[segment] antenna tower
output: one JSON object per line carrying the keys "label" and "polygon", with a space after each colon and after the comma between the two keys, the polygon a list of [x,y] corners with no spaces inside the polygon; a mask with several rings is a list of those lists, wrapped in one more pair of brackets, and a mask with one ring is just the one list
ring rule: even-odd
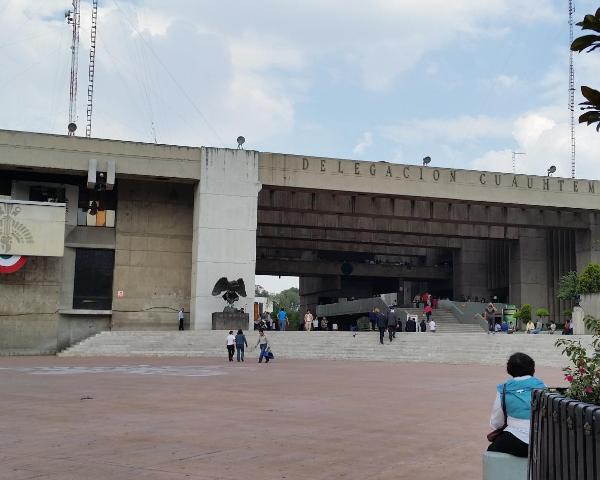
{"label": "antenna tower", "polygon": [[574,0],[569,0],[569,99],[570,121],[571,149],[571,177],[575,179],[576,167],[576,156],[575,129],[574,106],[574,95],[575,89],[574,76],[573,53],[570,47],[573,41],[573,15],[575,11]]}
{"label": "antenna tower", "polygon": [[73,0],[72,3],[73,10],[70,10],[65,13],[65,18],[67,19],[67,23],[72,25],[72,40],[71,49],[72,53],[71,60],[70,90],[69,103],[69,113],[68,136],[74,136],[76,128],[77,112],[76,106],[77,92],[78,56],[79,44],[80,10],[80,0]]}
{"label": "antenna tower", "polygon": [[94,84],[95,62],[96,38],[97,16],[98,0],[92,0],[92,14],[90,44],[89,64],[88,75],[87,121],[86,124],[86,137],[91,137],[92,112],[93,102],[93,90]]}

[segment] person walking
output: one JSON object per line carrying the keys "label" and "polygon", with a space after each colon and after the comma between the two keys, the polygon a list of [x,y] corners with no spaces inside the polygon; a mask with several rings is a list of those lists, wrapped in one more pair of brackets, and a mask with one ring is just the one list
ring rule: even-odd
{"label": "person walking", "polygon": [[389,340],[391,343],[395,337],[396,326],[397,324],[398,319],[395,310],[394,306],[391,306],[387,314],[387,324]]}
{"label": "person walking", "polygon": [[312,323],[314,318],[309,308],[307,310],[304,316],[304,321],[305,331],[309,332],[310,331],[312,327]]}
{"label": "person walking", "polygon": [[372,331],[376,331],[377,329],[377,317],[376,308],[374,307],[370,313],[369,311],[369,320],[371,324]]}
{"label": "person walking", "polygon": [[263,358],[265,358],[265,363],[268,363],[270,359],[268,353],[269,343],[267,338],[263,330],[259,330],[259,336],[256,344],[254,348],[259,347],[260,349],[260,353],[258,363],[262,363]]}
{"label": "person walking", "polygon": [[286,312],[284,308],[282,307],[281,307],[278,313],[279,329],[281,331],[285,331],[289,323],[288,317]]}
{"label": "person walking", "polygon": [[324,315],[321,320],[321,328],[323,331],[327,331],[328,329],[328,321],[326,317]]}
{"label": "person walking", "polygon": [[380,344],[384,344],[383,339],[384,338],[387,326],[387,317],[383,314],[379,312],[379,309],[376,309],[377,319],[377,325],[379,330],[380,340]]}
{"label": "person walking", "polygon": [[427,322],[429,322],[432,314],[432,309],[431,305],[426,305],[423,310],[426,316]]}
{"label": "person walking", "polygon": [[237,353],[237,362],[244,362],[244,351],[248,344],[245,336],[243,333],[242,329],[239,329],[235,338],[235,346]]}
{"label": "person walking", "polygon": [[420,332],[426,332],[426,327],[427,329],[426,323],[424,318],[423,318],[420,323],[419,326]]}
{"label": "person walking", "polygon": [[235,351],[235,336],[233,335],[233,331],[229,331],[226,342],[226,345],[228,352],[229,361],[232,362]]}
{"label": "person walking", "polygon": [[183,331],[184,329],[184,309],[182,306],[178,312],[179,327],[179,331]]}

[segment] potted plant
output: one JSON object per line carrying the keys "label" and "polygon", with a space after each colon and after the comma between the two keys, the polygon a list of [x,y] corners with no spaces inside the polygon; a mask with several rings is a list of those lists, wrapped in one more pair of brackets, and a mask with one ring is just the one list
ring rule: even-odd
{"label": "potted plant", "polygon": [[517,322],[517,330],[523,330],[523,324],[527,324],[531,319],[531,304],[524,304],[515,312],[514,317]]}
{"label": "potted plant", "polygon": [[581,340],[559,339],[556,344],[569,359],[571,364],[562,370],[569,385],[567,389],[550,389],[533,391],[529,464],[530,480],[544,480],[551,478],[566,480],[594,480],[600,478],[598,474],[600,466],[600,320],[590,317],[585,318],[586,325],[593,333],[593,339],[589,349],[581,344]]}

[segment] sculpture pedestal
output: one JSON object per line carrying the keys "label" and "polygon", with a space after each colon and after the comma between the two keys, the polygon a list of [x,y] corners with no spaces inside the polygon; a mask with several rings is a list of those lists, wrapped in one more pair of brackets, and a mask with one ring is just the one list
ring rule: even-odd
{"label": "sculpture pedestal", "polygon": [[247,330],[249,329],[249,313],[231,312],[214,312],[212,315],[212,330],[232,330],[237,331],[238,329]]}

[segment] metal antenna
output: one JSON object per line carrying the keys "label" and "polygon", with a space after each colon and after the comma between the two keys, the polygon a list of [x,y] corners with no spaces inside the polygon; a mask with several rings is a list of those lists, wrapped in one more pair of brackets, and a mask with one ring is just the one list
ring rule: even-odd
{"label": "metal antenna", "polygon": [[92,114],[94,81],[95,65],[96,35],[98,0],[92,0],[92,15],[90,39],[89,70],[88,68],[88,87],[87,110],[86,137],[91,137]]}
{"label": "metal antenna", "polygon": [[526,155],[526,153],[524,152],[520,152],[512,151],[512,169],[513,173],[516,173],[516,155]]}
{"label": "metal antenna", "polygon": [[575,179],[576,169],[576,150],[575,129],[574,106],[574,97],[575,87],[574,76],[573,53],[570,47],[573,41],[573,15],[575,11],[574,0],[569,0],[569,99],[570,121],[571,147],[571,177]]}
{"label": "metal antenna", "polygon": [[73,136],[77,127],[76,125],[77,115],[76,100],[77,102],[77,85],[78,63],[79,38],[80,16],[80,0],[72,0],[73,11],[70,10],[65,13],[65,18],[67,19],[67,23],[72,25],[72,41],[71,48],[72,52],[71,65],[70,85],[69,108],[69,114],[68,135]]}

